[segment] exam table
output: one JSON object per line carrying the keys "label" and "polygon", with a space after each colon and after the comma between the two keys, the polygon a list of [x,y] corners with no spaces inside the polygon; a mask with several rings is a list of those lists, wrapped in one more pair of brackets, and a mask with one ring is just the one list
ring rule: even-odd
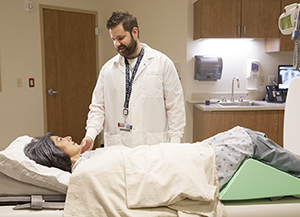
{"label": "exam table", "polygon": [[[67,191],[70,173],[54,168],[49,168],[36,164],[28,159],[23,152],[23,148],[32,138],[28,136],[22,136],[13,141],[6,150],[0,152],[0,210],[1,216],[24,217],[29,216],[50,217],[62,216],[65,198]],[[300,195],[300,180],[282,172],[251,159],[248,159],[243,163],[229,182],[220,192],[220,197],[226,208],[229,217],[242,217],[262,216],[266,217],[270,216],[275,217],[284,216],[295,217],[300,215],[300,198],[296,196]],[[300,145],[294,142],[298,140],[297,124],[300,122],[300,116],[298,112],[300,107],[297,95],[300,91],[300,77],[297,77],[292,80],[286,102],[284,129],[284,147],[299,155],[300,153]],[[267,190],[264,192],[257,186],[261,185]],[[273,189],[267,189],[267,186],[273,186]],[[259,179],[260,176],[265,179]]]}

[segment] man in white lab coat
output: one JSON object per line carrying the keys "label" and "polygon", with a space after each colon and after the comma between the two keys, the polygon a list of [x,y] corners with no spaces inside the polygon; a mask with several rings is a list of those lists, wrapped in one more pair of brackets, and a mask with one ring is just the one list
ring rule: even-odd
{"label": "man in white lab coat", "polygon": [[139,145],[147,145],[158,144],[161,142],[170,142],[179,143],[182,136],[186,122],[185,117],[185,108],[182,87],[175,67],[172,61],[165,55],[158,51],[153,49],[139,41],[139,31],[137,21],[135,17],[123,11],[114,12],[106,24],[115,47],[119,54],[112,58],[102,68],[96,86],[94,90],[86,127],[87,132],[81,143],[83,147],[82,152],[92,149],[94,139],[103,130],[103,123],[105,123],[104,132],[104,142],[105,146],[117,145],[121,144],[130,147],[135,147]]}

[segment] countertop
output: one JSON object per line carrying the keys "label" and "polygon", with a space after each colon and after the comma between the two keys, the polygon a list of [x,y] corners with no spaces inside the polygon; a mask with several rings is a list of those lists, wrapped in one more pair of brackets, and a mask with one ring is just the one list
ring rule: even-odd
{"label": "countertop", "polygon": [[254,102],[260,104],[259,106],[240,106],[236,107],[230,106],[221,106],[216,103],[211,103],[210,105],[206,105],[202,103],[198,103],[195,101],[187,101],[192,104],[197,108],[203,111],[246,111],[265,110],[284,110],[285,108],[285,103],[269,103],[265,101],[258,101],[250,100],[248,101]]}

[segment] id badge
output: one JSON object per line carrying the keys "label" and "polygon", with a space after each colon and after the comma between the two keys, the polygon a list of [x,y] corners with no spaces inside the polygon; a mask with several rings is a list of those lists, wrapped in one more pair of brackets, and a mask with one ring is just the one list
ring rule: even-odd
{"label": "id badge", "polygon": [[131,131],[132,129],[132,125],[125,123],[126,124],[122,123],[118,123],[118,126],[121,131]]}

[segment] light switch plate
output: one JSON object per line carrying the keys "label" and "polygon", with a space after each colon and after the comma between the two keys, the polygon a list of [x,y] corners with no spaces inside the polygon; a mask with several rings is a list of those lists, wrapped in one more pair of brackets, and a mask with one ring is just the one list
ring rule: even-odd
{"label": "light switch plate", "polygon": [[29,87],[34,87],[35,85],[34,78],[29,78]]}
{"label": "light switch plate", "polygon": [[17,78],[17,87],[20,88],[23,86],[22,83],[22,78]]}

